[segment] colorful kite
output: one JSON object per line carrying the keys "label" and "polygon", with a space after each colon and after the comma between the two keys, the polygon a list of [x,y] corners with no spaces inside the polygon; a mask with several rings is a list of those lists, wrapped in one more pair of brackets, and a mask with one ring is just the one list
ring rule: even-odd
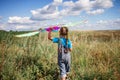
{"label": "colorful kite", "polygon": [[36,32],[31,32],[23,34],[17,35],[14,36],[16,37],[27,37],[35,35],[39,33],[39,31],[34,31]]}
{"label": "colorful kite", "polygon": [[51,31],[56,32],[61,28],[57,26],[52,26],[54,27],[44,28],[45,29],[40,28],[39,30],[32,32],[22,34],[16,35],[14,36],[17,37],[27,37],[35,35],[40,33],[41,32],[49,31],[47,32]]}
{"label": "colorful kite", "polygon": [[61,28],[58,26],[52,26],[54,27],[45,28],[45,30],[49,32],[49,31],[53,30],[51,31],[58,30]]}
{"label": "colorful kite", "polygon": [[54,26],[53,26],[46,28],[42,28],[44,29],[40,28],[40,29],[33,32],[26,33],[17,35],[14,36],[17,37],[27,37],[35,35],[40,33],[41,32],[49,31],[47,32],[51,31],[54,32],[58,32],[58,30],[59,30],[61,26],[65,26],[69,27],[78,25],[79,24],[87,22],[87,20],[83,20],[85,21],[81,21],[73,23],[65,24]]}

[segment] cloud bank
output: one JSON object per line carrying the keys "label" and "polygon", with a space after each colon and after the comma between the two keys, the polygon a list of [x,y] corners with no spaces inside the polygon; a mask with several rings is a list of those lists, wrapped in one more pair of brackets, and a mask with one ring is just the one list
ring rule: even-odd
{"label": "cloud bank", "polygon": [[71,30],[120,30],[120,25],[119,27],[120,23],[120,18],[112,20],[100,20],[98,21],[94,24],[89,23],[89,22],[83,25],[79,25],[75,27],[70,27]]}
{"label": "cloud bank", "polygon": [[[107,9],[113,7],[113,3],[112,0],[79,0],[75,2],[71,1],[67,1],[63,2],[62,0],[58,1],[60,0],[54,0],[53,3],[47,5],[42,8],[37,9],[35,10],[31,10],[32,15],[31,19],[36,20],[47,20],[59,18],[67,16],[76,15],[81,15],[79,14],[84,11],[87,13],[85,14],[95,15],[104,13],[105,9]],[[60,5],[62,8],[63,9],[59,9]]]}
{"label": "cloud bank", "polygon": [[[90,15],[99,15],[104,13],[106,9],[108,9],[114,6],[112,0],[79,0],[75,1],[75,2],[71,0],[67,1],[61,0],[53,0],[53,2],[40,8],[33,10],[30,11],[32,15],[33,16],[28,17],[12,16],[11,15],[8,19],[8,22],[6,23],[2,23],[1,21],[0,25],[0,29],[3,30],[34,30],[39,28],[42,27],[46,26],[47,24],[51,24],[53,23],[49,21],[53,20],[52,21],[57,19],[57,20],[61,19],[61,23],[65,21],[68,23],[71,23],[68,21],[61,18],[63,18],[69,16],[78,16],[83,12],[85,12],[86,16],[87,14]],[[75,30],[84,30],[89,29],[87,30],[94,29],[114,29],[116,26],[116,29],[120,29],[119,24],[120,26],[120,19],[116,19],[116,20],[105,21],[101,20],[94,24],[87,23],[85,24],[79,25],[75,27],[71,27],[70,29]],[[2,18],[2,16],[0,16],[0,21]],[[49,20],[48,22],[46,21]]]}

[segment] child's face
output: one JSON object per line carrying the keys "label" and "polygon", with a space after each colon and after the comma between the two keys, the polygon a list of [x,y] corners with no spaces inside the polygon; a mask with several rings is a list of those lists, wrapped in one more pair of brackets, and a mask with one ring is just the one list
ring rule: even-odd
{"label": "child's face", "polygon": [[64,35],[63,36],[67,35],[67,31],[66,28],[61,28],[60,33],[60,35]]}

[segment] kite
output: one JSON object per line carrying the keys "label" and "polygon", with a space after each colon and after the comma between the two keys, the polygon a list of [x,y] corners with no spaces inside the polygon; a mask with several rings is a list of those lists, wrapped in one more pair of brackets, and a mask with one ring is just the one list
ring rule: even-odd
{"label": "kite", "polygon": [[35,35],[39,33],[39,31],[34,31],[36,32],[31,32],[23,34],[17,35],[14,36],[16,37],[27,37]]}
{"label": "kite", "polygon": [[40,29],[33,32],[26,33],[17,35],[14,36],[17,37],[27,37],[35,35],[40,33],[41,32],[49,31],[47,32],[51,31],[56,32],[61,28],[57,26],[52,26],[54,27],[43,28],[45,29],[40,28]]}
{"label": "kite", "polygon": [[45,28],[45,30],[49,32],[49,31],[53,30],[51,31],[58,30],[61,28],[58,26],[52,26],[54,27]]}
{"label": "kite", "polygon": [[40,33],[41,32],[45,32],[45,31],[49,32],[50,31],[54,32],[58,32],[58,31],[61,27],[62,26],[69,26],[69,27],[78,25],[79,24],[87,22],[87,20],[83,20],[85,21],[74,22],[74,23],[65,24],[54,26],[53,26],[46,28],[41,28],[38,30],[31,32],[17,35],[14,36],[17,37],[27,37],[35,35]]}

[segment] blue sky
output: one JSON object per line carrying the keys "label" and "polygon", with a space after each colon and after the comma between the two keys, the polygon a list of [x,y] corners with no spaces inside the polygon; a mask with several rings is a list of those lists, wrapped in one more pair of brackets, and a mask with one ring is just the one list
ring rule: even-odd
{"label": "blue sky", "polygon": [[120,0],[0,0],[0,30],[35,30],[39,28],[48,26],[49,28],[49,25],[60,24],[67,24],[82,21],[87,20],[87,22],[73,26],[69,27],[69,29],[74,30],[111,30],[115,29],[119,30],[120,28]]}

